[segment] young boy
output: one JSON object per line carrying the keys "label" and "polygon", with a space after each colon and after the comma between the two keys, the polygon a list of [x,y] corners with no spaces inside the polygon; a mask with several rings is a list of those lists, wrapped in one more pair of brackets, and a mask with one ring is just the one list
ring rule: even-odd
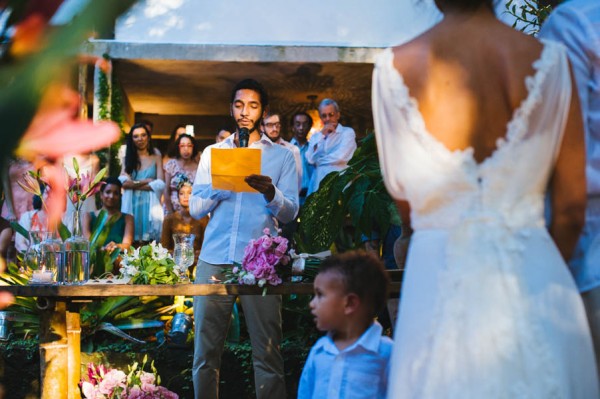
{"label": "young boy", "polygon": [[318,330],[329,332],[313,346],[304,367],[299,386],[298,399],[385,398],[388,379],[389,361],[392,349],[392,339],[382,336],[382,326],[373,319],[385,305],[389,280],[382,263],[375,255],[360,251],[353,251],[327,258],[323,263],[314,283],[315,295],[310,304]]}

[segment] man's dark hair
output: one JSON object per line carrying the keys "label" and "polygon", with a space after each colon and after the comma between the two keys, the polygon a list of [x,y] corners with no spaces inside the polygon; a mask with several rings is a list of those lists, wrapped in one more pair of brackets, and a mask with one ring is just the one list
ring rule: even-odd
{"label": "man's dark hair", "polygon": [[303,116],[307,117],[310,123],[310,127],[311,126],[315,123],[314,122],[311,116],[306,112],[301,111],[303,112],[298,112],[294,113],[291,119],[291,126],[293,126],[296,116]]}
{"label": "man's dark hair", "polygon": [[266,91],[262,85],[257,81],[253,79],[244,79],[236,84],[232,90],[230,103],[233,104],[237,91],[246,89],[254,91],[258,93],[260,98],[261,105],[263,112],[268,106],[269,102],[268,95]]}
{"label": "man's dark hair", "polygon": [[329,272],[338,274],[345,289],[346,293],[354,293],[365,303],[371,308],[371,314],[374,318],[384,308],[388,296],[389,282],[389,277],[385,270],[383,262],[374,254],[363,251],[349,251],[344,253],[332,256],[324,260],[319,269],[319,273]]}

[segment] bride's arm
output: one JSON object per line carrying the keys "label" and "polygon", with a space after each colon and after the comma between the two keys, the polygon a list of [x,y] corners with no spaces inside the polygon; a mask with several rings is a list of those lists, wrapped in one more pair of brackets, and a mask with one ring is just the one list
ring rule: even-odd
{"label": "bride's arm", "polygon": [[576,86],[571,75],[572,87],[571,105],[560,151],[557,160],[551,183],[552,217],[550,228],[550,232],[564,258],[568,261],[572,255],[585,221],[586,193],[585,164],[586,155],[585,150],[584,129]]}
{"label": "bride's arm", "polygon": [[405,266],[406,258],[412,232],[410,217],[410,206],[407,200],[395,200],[396,206],[400,215],[402,223],[401,228],[401,235],[394,244],[394,257],[398,268],[403,269]]}

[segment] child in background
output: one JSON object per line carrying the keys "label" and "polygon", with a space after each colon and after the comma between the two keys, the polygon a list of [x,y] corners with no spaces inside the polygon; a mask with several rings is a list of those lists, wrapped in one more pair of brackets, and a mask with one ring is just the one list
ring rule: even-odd
{"label": "child in background", "polygon": [[326,336],[320,338],[311,350],[303,370],[299,386],[298,399],[385,398],[387,388],[389,361],[393,344],[391,339],[382,335],[382,326],[373,319],[384,308],[387,297],[389,280],[382,263],[375,255],[360,251],[353,251],[330,257],[323,262],[314,283],[315,296],[309,304],[319,330],[328,332]]}

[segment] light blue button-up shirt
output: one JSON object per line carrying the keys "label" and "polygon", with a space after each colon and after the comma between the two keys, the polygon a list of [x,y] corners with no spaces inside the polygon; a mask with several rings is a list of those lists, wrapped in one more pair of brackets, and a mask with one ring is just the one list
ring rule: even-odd
{"label": "light blue button-up shirt", "polygon": [[600,0],[570,0],[559,5],[551,14],[542,27],[539,37],[562,42],[567,48],[577,86],[584,121],[586,146],[586,174],[588,199],[586,217],[586,225],[577,247],[574,258],[570,260],[570,266],[580,291],[584,292],[600,286],[600,254],[598,240],[600,229]]}
{"label": "light blue button-up shirt", "polygon": [[298,211],[298,178],[294,156],[291,151],[272,142],[264,136],[258,141],[253,143],[248,147],[261,149],[261,174],[270,177],[275,188],[275,197],[268,203],[262,193],[236,193],[220,190],[213,190],[211,183],[211,148],[235,148],[234,134],[221,142],[207,147],[203,153],[199,164],[190,200],[190,212],[193,217],[198,219],[210,213],[211,217],[206,229],[199,259],[211,264],[231,264],[242,260],[245,247],[251,239],[255,239],[263,235],[263,229],[267,227],[274,233],[277,226],[276,219],[285,224],[294,219]]}
{"label": "light blue button-up shirt", "polygon": [[382,335],[382,326],[375,321],[355,343],[342,351],[338,350],[329,334],[319,339],[310,352],[301,376],[298,393],[298,399],[347,399],[351,398],[378,399],[384,399],[386,395],[389,369],[389,362],[392,351],[393,341],[388,337]]}
{"label": "light blue button-up shirt", "polygon": [[294,145],[299,149],[302,162],[302,172],[301,191],[307,192],[309,188],[311,179],[314,171],[314,166],[309,163],[306,158],[306,153],[308,149],[308,144],[309,146],[308,140],[303,146],[295,139],[297,138],[292,138],[289,142]]}

